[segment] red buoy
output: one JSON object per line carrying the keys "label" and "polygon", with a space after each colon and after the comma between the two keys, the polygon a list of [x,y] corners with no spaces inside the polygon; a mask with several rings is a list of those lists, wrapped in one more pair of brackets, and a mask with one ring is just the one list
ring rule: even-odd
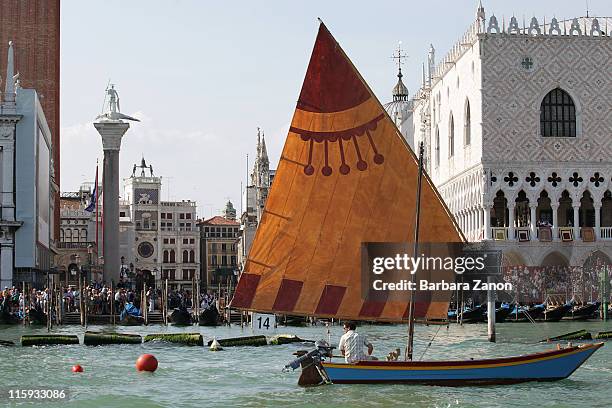
{"label": "red buoy", "polygon": [[72,372],[77,373],[83,372],[83,370],[82,366],[77,364],[72,367]]}
{"label": "red buoy", "polygon": [[137,359],[135,367],[139,371],[143,371],[154,372],[158,366],[158,362],[154,355],[150,354],[143,354]]}

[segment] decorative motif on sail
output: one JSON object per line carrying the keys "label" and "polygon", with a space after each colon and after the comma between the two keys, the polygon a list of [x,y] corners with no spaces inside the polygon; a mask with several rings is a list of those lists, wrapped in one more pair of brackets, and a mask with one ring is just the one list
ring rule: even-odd
{"label": "decorative motif on sail", "polygon": [[[361,296],[361,245],[365,242],[411,242],[414,235],[418,161],[379,102],[325,26],[321,23],[297,106],[265,208],[232,302],[233,307],[250,310],[351,319],[399,321],[407,319],[409,298],[404,301],[364,301]],[[420,240],[424,242],[462,242],[462,235],[428,177],[423,178]],[[446,318],[448,301],[417,302],[415,316],[419,318]],[[443,277],[448,281],[454,280],[452,273]]]}

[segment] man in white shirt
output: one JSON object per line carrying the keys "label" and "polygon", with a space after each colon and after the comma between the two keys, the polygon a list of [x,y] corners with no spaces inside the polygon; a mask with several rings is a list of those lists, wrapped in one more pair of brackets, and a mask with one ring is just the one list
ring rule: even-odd
{"label": "man in white shirt", "polygon": [[[340,338],[339,348],[347,363],[352,363],[363,360],[369,360],[373,359],[371,356],[373,349],[373,345],[367,341],[365,336],[356,332],[356,325],[352,322],[344,322],[344,328],[345,334]],[[364,352],[364,346],[367,347],[367,356]]]}

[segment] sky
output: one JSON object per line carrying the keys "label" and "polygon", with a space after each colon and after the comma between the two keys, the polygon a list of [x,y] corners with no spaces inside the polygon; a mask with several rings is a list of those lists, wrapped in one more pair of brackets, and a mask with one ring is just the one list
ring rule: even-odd
{"label": "sky", "polygon": [[[318,28],[317,16],[322,19],[382,103],[391,101],[391,91],[397,80],[397,65],[391,57],[400,42],[404,53],[408,55],[402,67],[405,83],[411,94],[420,86],[422,66],[430,44],[436,48],[436,61],[440,60],[474,20],[478,1],[473,0],[419,1],[381,0],[237,1],[181,0],[61,0],[61,74],[60,85],[61,191],[77,191],[82,182],[93,181],[97,159],[102,163],[102,142],[92,123],[102,109],[105,88],[111,80],[119,94],[121,111],[142,121],[133,123],[123,139],[120,156],[120,179],[130,177],[134,163],[139,163],[143,156],[162,180],[162,200],[196,200],[199,217],[208,218],[220,214],[228,199],[241,211],[241,187],[251,170],[255,154],[258,126],[264,130],[271,168],[276,168],[304,77]],[[494,12],[500,22],[514,15],[529,22],[532,16],[563,19],[586,15],[587,2],[578,0],[483,0],[487,18]],[[588,0],[590,16],[612,15],[610,0]]]}

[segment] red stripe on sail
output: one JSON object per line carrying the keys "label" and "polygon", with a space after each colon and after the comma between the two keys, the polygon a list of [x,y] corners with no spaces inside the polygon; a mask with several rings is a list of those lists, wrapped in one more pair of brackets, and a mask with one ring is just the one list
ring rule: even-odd
{"label": "red stripe on sail", "polygon": [[[430,302],[415,302],[414,305],[415,308],[414,313],[415,318],[421,318],[426,317]],[[409,313],[409,306],[410,308],[409,304],[405,311],[403,317],[404,319],[408,319]]]}
{"label": "red stripe on sail", "polygon": [[283,279],[279,289],[274,303],[273,310],[284,311],[290,312],[294,310],[296,304],[302,290],[303,282],[294,280],[287,279]]}
{"label": "red stripe on sail", "polygon": [[261,275],[252,274],[246,273],[242,273],[235,291],[234,296],[231,303],[231,306],[237,308],[250,308],[258,285],[261,277]]}
{"label": "red stripe on sail", "polygon": [[320,298],[315,314],[319,314],[332,315],[336,314],[339,308],[346,290],[346,287],[343,287],[331,285],[326,285]]}
{"label": "red stripe on sail", "polygon": [[362,305],[362,307],[359,313],[359,317],[377,318],[381,315],[387,302],[381,301],[365,301]]}

